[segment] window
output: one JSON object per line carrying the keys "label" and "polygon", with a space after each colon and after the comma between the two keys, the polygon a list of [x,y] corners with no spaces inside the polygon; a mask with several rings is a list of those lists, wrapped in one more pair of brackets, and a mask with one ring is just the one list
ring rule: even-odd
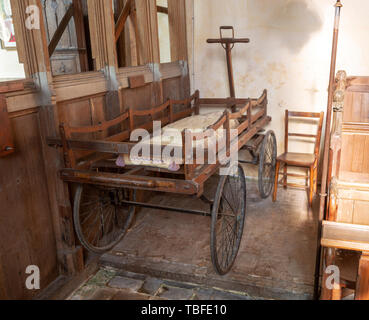
{"label": "window", "polygon": [[80,0],[76,1],[70,0],[42,0],[43,9],[43,13],[47,39],[48,39],[50,60],[53,75],[70,74],[91,71],[95,70],[94,63],[92,57],[89,30],[88,8],[87,0]]}
{"label": "window", "polygon": [[157,0],[158,23],[159,38],[160,58],[160,62],[163,63],[172,62],[171,57],[170,38],[169,21],[168,4],[168,0]]}
{"label": "window", "polygon": [[129,67],[141,65],[140,60],[138,46],[138,31],[136,6],[135,1],[131,0],[113,0],[113,6],[116,28],[116,41],[118,61],[118,65],[120,68],[125,67]]}
{"label": "window", "polygon": [[25,78],[23,64],[19,63],[16,42],[16,36],[14,31],[14,27],[11,7],[10,0],[0,0],[0,62],[0,81],[5,81],[21,79]]}

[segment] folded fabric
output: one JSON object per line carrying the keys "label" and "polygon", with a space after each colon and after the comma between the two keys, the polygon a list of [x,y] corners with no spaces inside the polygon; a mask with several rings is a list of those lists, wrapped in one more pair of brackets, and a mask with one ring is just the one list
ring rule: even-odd
{"label": "folded fabric", "polygon": [[[188,129],[193,135],[205,133],[210,127],[220,120],[224,113],[221,111],[206,114],[198,115],[182,119],[163,128],[161,136],[155,136],[146,142],[149,144],[176,147],[182,147],[182,131]],[[171,171],[178,171],[184,160],[174,159],[170,157],[161,157],[161,159],[154,159],[125,154],[119,156],[116,162],[117,166],[122,167],[129,165],[140,165],[167,169]],[[222,127],[215,132],[215,137],[210,135],[204,139],[196,139],[193,144],[193,148],[204,148],[208,149],[215,148],[218,140],[219,141],[225,138],[224,128]],[[235,129],[239,126],[239,122],[236,120],[231,120],[230,127],[231,129]]]}

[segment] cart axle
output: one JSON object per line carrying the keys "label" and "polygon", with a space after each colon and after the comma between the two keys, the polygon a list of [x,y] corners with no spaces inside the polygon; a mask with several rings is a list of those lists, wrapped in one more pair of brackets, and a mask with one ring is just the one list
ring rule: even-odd
{"label": "cart axle", "polygon": [[[144,208],[159,210],[168,211],[179,213],[183,213],[201,216],[205,216],[210,217],[212,216],[211,212],[204,211],[198,210],[192,210],[173,207],[167,206],[157,205],[145,203],[129,201],[122,201],[121,204],[137,207]],[[234,215],[225,213],[220,213],[220,215],[225,216],[234,217]]]}

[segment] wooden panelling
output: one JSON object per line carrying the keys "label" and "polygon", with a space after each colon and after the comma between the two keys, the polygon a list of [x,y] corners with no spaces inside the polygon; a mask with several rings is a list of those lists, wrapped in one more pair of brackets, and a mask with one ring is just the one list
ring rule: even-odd
{"label": "wooden panelling", "polygon": [[149,109],[152,107],[157,106],[163,103],[162,92],[161,84],[157,82],[153,82],[143,87],[132,89],[124,89],[120,91],[124,110],[131,108],[138,110],[142,110]]}
{"label": "wooden panelling", "polygon": [[[0,159],[0,297],[10,299],[31,298],[38,293],[25,289],[26,267],[30,265],[38,265],[41,272],[41,290],[60,274],[71,275],[80,271],[81,262],[80,255],[81,251],[76,242],[73,230],[69,186],[59,179],[58,172],[63,167],[62,152],[46,145],[43,141],[48,136],[58,136],[59,124],[64,121],[74,126],[96,124],[121,108],[148,109],[161,104],[165,98],[183,99],[189,95],[189,78],[184,69],[187,63],[169,64],[163,68],[159,65],[159,51],[156,6],[156,0],[137,0],[137,18],[139,23],[141,63],[149,63],[144,66],[118,70],[116,60],[116,51],[114,43],[114,25],[111,1],[101,0],[88,0],[88,12],[92,52],[96,71],[72,75],[51,76],[51,67],[57,72],[64,73],[63,68],[76,70],[83,69],[75,63],[73,57],[63,60],[54,60],[51,66],[48,54],[48,41],[47,32],[54,32],[41,23],[40,29],[30,30],[26,28],[25,22],[29,17],[25,10],[29,4],[36,4],[42,13],[42,0],[12,0],[12,5],[19,59],[24,64],[26,76],[32,80],[33,87],[28,87],[20,92],[14,93],[10,87],[2,88],[7,97],[7,103],[14,135],[16,152],[8,157]],[[178,52],[174,54],[178,60],[186,60],[186,39],[178,37],[180,33],[186,34],[183,29],[184,15],[180,10],[173,10],[182,22],[182,26],[175,27],[177,31]],[[145,85],[139,88],[128,89],[128,77],[144,75]],[[70,35],[65,34],[60,44],[70,40]],[[178,8],[183,8],[184,0],[178,1]],[[57,22],[49,15],[50,23]],[[72,40],[75,45],[77,39]]]}
{"label": "wooden panelling", "polygon": [[342,138],[342,150],[346,151],[342,153],[341,164],[341,172],[349,172],[365,174],[369,174],[369,135],[359,134],[343,133]]}
{"label": "wooden panelling", "polygon": [[69,101],[65,101],[58,104],[58,111],[59,121],[68,123],[71,126],[82,126],[96,124],[100,121],[104,119],[105,115],[105,95],[96,95],[92,96],[82,97],[81,98]]}
{"label": "wooden panelling", "polygon": [[187,76],[185,77],[181,77],[171,78],[164,80],[163,81],[163,88],[164,100],[170,99],[181,100],[182,100],[190,96],[189,80]]}
{"label": "wooden panelling", "polygon": [[16,153],[0,160],[0,201],[1,205],[0,216],[0,281],[1,285],[0,294],[0,299],[32,298],[37,292],[27,290],[25,286],[26,276],[25,272],[28,265],[37,265],[41,272],[41,288],[44,288],[58,276],[55,239],[52,220],[49,206],[48,193],[42,155],[42,150],[38,114],[33,113],[14,118],[11,121],[15,137]]}
{"label": "wooden panelling", "polygon": [[369,92],[355,92],[347,91],[345,99],[344,118],[344,122],[352,122],[361,123],[359,122],[369,123]]}
{"label": "wooden panelling", "polygon": [[[67,123],[73,127],[96,125],[110,117],[107,114],[106,99],[106,95],[95,95],[93,96],[84,97],[70,101],[65,101],[57,105],[59,119],[60,123]],[[108,135],[108,132],[98,132],[100,133],[82,134],[74,134],[72,138],[85,140],[86,139],[102,139]],[[81,151],[75,153],[78,158],[90,154],[89,152]]]}
{"label": "wooden panelling", "polygon": [[338,199],[337,222],[346,223],[352,223],[362,225],[369,225],[369,185],[362,184],[360,185],[346,183],[337,185],[338,191],[337,195]]}
{"label": "wooden panelling", "polygon": [[337,222],[346,223],[352,223],[353,219],[354,200],[341,199],[338,202],[337,218]]}
{"label": "wooden panelling", "polygon": [[[353,218],[353,222],[354,224],[365,225],[369,225],[369,199],[368,197],[368,201],[355,201]],[[369,197],[369,192],[368,195]]]}

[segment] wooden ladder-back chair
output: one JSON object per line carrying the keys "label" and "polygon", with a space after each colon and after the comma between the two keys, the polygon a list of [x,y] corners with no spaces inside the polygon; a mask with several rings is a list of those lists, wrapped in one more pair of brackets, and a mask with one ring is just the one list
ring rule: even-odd
{"label": "wooden ladder-back chair", "polygon": [[[275,202],[277,198],[278,185],[282,183],[285,189],[289,186],[296,187],[302,187],[295,184],[288,184],[288,176],[292,177],[309,179],[309,205],[312,206],[313,198],[317,191],[317,175],[322,131],[324,118],[324,112],[318,113],[294,112],[286,110],[285,119],[285,152],[277,158],[274,195],[273,196],[273,201]],[[294,133],[289,132],[289,118],[314,119],[319,119],[317,135],[308,134]],[[289,152],[288,146],[290,137],[306,138],[315,139],[315,146],[313,154],[303,153],[295,153]],[[294,167],[307,168],[309,171],[309,176],[294,174],[289,174],[287,170],[289,166]],[[283,179],[279,182],[279,176],[283,174]],[[283,165],[283,172],[279,171]]]}

